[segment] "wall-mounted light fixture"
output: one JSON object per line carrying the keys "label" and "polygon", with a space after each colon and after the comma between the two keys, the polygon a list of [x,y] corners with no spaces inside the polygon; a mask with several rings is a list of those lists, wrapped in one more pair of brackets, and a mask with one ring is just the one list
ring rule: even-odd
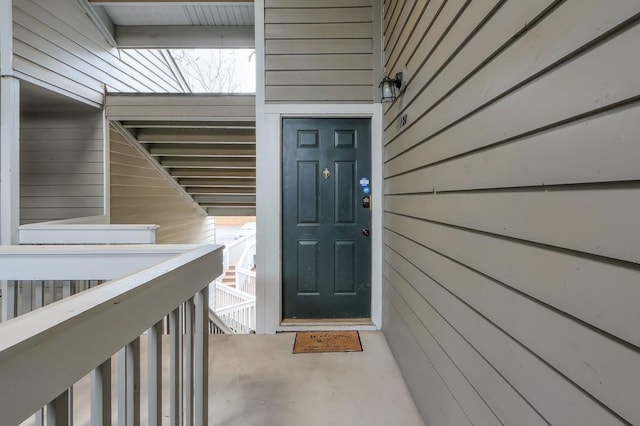
{"label": "wall-mounted light fixture", "polygon": [[396,90],[400,90],[402,86],[402,81],[403,73],[398,71],[393,79],[390,77],[385,75],[385,76],[379,86],[381,93],[381,102],[390,102],[394,101],[397,97]]}

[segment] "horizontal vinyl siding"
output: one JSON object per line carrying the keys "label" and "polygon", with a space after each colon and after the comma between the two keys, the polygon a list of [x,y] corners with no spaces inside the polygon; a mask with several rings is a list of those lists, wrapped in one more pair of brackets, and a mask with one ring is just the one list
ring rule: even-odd
{"label": "horizontal vinyl siding", "polygon": [[110,46],[83,10],[78,2],[65,0],[17,0],[13,2],[14,24],[14,69],[20,78],[91,104],[102,104],[105,86],[108,92],[180,92],[181,88],[167,63],[153,51],[118,50]]}
{"label": "horizontal vinyl siding", "polygon": [[104,161],[102,113],[100,110],[83,110],[23,112],[21,116],[20,146],[21,166],[20,188],[21,194],[21,224],[99,215],[104,213],[104,190],[103,165]]}
{"label": "horizontal vinyl siding", "polygon": [[111,224],[159,224],[157,239],[158,244],[213,242],[205,240],[211,236],[214,229],[214,220],[201,216],[198,209],[183,196],[133,147],[118,133],[112,129],[110,133],[110,149],[111,201],[110,206]]}
{"label": "horizontal vinyl siding", "polygon": [[562,2],[550,0],[473,2],[460,0],[387,0],[384,13],[385,65],[389,74],[405,70],[409,77],[405,93],[384,111],[384,327],[388,339],[426,424],[611,425],[640,423],[639,401],[640,385],[640,227],[636,226],[640,203],[640,143],[640,85],[637,78],[637,46],[640,41],[640,3],[630,0],[606,4],[600,1]]}
{"label": "horizontal vinyl siding", "polygon": [[337,2],[328,2],[265,0],[265,68],[266,102],[372,102],[374,78],[373,7],[371,0],[352,0]]}
{"label": "horizontal vinyl siding", "polygon": [[106,97],[105,106],[107,118],[111,120],[157,120],[178,121],[182,120],[191,121],[255,121],[255,95],[234,94],[110,94]]}

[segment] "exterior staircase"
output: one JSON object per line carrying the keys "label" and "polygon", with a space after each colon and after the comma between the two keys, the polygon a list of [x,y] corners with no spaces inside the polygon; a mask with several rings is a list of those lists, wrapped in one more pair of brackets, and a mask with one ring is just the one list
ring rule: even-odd
{"label": "exterior staircase", "polygon": [[228,269],[224,275],[223,276],[222,280],[222,284],[235,288],[236,286],[236,276],[235,272],[236,266],[234,265],[230,265]]}

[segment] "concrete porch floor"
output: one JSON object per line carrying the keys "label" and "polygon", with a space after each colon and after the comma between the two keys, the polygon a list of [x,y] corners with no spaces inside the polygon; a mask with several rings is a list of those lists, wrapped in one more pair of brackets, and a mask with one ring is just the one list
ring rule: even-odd
{"label": "concrete porch floor", "polygon": [[212,339],[210,386],[210,424],[215,425],[379,425],[423,425],[384,337],[381,332],[360,332],[363,349],[362,353],[291,354],[296,333],[285,333],[272,336],[217,336]]}
{"label": "concrete porch floor", "polygon": [[[231,335],[211,336],[209,364],[209,425],[222,426],[300,426],[390,425],[417,426],[423,424],[384,337],[381,332],[360,332],[363,353],[291,354],[296,333],[284,333],[276,335]],[[88,378],[84,378],[74,386],[74,425],[88,425],[90,421],[89,404],[90,399]],[[146,405],[146,342],[144,337],[141,341],[142,364],[141,369],[141,425],[147,425]],[[117,422],[116,381],[117,355],[113,362],[112,405],[113,424]],[[164,389],[168,389],[168,342],[165,341],[163,371]],[[168,395],[163,393],[164,423],[168,424]],[[22,425],[34,424],[32,418]]]}

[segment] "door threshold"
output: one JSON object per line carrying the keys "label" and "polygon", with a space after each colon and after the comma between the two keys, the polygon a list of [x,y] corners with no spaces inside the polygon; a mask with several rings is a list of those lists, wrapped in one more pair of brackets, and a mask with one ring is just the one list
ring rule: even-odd
{"label": "door threshold", "polygon": [[352,319],[288,319],[282,320],[280,326],[276,328],[277,332],[312,331],[341,331],[345,330],[366,331],[375,331],[377,328],[370,318],[354,318]]}

